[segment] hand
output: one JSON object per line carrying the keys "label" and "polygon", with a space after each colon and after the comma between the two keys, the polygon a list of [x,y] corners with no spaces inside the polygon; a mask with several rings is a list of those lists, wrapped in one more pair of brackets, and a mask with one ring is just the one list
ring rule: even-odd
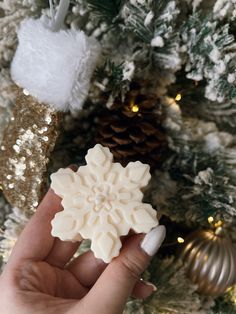
{"label": "hand", "polygon": [[161,226],[156,227],[144,238],[143,234],[129,236],[125,240],[120,255],[108,265],[94,257],[93,253],[89,251],[70,261],[81,243],[64,242],[51,236],[51,222],[56,212],[62,210],[60,198],[50,189],[21,235],[0,278],[0,305],[2,314],[21,314],[56,313],[109,314],[122,313],[124,307],[128,297],[132,295],[138,298],[147,298],[154,290],[154,286],[139,279],[140,275],[146,268],[151,258],[157,251],[165,236],[165,228]]}

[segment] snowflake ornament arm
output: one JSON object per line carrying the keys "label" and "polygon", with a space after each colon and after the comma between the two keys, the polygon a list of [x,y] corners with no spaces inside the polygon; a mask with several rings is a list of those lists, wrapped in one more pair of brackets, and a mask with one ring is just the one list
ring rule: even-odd
{"label": "snowflake ornament arm", "polygon": [[120,236],[127,235],[131,229],[138,233],[147,233],[154,227],[158,225],[158,221],[156,216],[156,212],[151,205],[142,203],[143,194],[141,189],[146,186],[150,179],[149,166],[138,162],[131,162],[124,168],[118,163],[113,163],[113,156],[109,149],[97,144],[94,148],[89,149],[85,158],[88,165],[80,167],[75,173],[70,169],[60,169],[55,173],[51,175],[51,187],[62,199],[62,205],[64,210],[56,214],[52,222],[52,235],[58,237],[62,240],[77,241],[82,238],[91,240],[91,248],[94,253],[95,257],[100,258],[107,263],[111,261],[114,257],[118,256],[121,246]]}

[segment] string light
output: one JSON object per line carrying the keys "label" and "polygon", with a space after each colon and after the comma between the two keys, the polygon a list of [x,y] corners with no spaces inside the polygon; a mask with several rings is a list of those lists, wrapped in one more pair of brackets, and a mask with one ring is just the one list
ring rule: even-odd
{"label": "string light", "polygon": [[139,110],[139,106],[137,105],[133,105],[131,108],[132,112],[138,112]]}
{"label": "string light", "polygon": [[[224,221],[220,220],[216,222],[215,222],[213,226],[215,227],[213,228],[217,228],[215,229],[222,227],[223,223],[223,222]],[[208,219],[208,223],[211,224],[214,222],[214,218],[211,216],[209,216]]]}
{"label": "string light", "polygon": [[182,95],[179,93],[178,93],[175,98],[176,101],[180,101],[182,99]]}
{"label": "string light", "polygon": [[208,221],[210,225],[214,220],[215,219],[211,216],[207,218],[209,219],[208,220]]}
{"label": "string light", "polygon": [[183,242],[184,244],[184,239],[182,237],[178,237],[177,239],[178,243],[182,244]]}
{"label": "string light", "polygon": [[217,228],[222,226],[223,224],[224,223],[220,220],[214,224],[214,227]]}
{"label": "string light", "polygon": [[131,111],[135,113],[139,111],[139,109],[140,109],[138,105],[136,104],[135,103],[134,99],[131,99],[129,106]]}

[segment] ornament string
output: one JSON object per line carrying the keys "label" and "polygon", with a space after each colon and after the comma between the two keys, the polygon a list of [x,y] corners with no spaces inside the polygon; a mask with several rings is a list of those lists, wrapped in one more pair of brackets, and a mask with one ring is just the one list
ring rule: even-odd
{"label": "ornament string", "polygon": [[51,17],[52,23],[54,23],[55,19],[55,11],[54,7],[53,2],[52,0],[49,0],[50,15]]}
{"label": "ornament string", "polygon": [[51,30],[55,31],[55,32],[60,30],[62,27],[67,13],[69,8],[70,0],[60,0],[57,10],[57,13],[54,7],[53,2],[52,0],[49,0],[50,13],[51,17]]}

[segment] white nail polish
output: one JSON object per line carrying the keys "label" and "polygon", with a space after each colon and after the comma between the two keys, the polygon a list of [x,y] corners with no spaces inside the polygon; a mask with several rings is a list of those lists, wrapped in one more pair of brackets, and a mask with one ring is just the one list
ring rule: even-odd
{"label": "white nail polish", "polygon": [[142,281],[145,285],[150,286],[152,287],[153,291],[157,291],[157,287],[152,283],[151,282],[142,280]]}
{"label": "white nail polish", "polygon": [[161,225],[159,226],[158,226],[153,229],[147,234],[146,235],[141,243],[141,248],[150,256],[154,256],[158,250],[162,243],[165,237],[166,233],[166,231],[165,226]]}

